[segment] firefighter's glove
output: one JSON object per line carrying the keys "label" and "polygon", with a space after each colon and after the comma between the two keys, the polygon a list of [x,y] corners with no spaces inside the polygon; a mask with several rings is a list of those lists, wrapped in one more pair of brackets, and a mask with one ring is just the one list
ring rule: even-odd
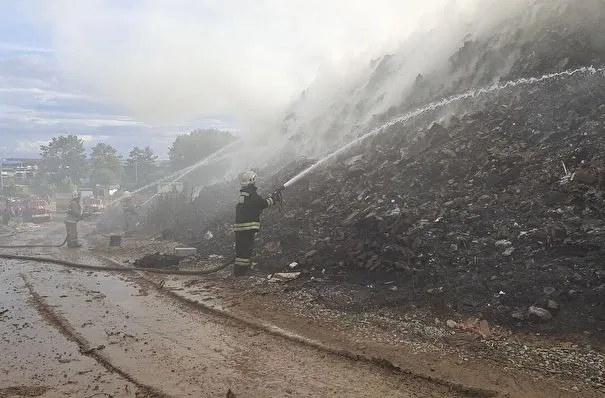
{"label": "firefighter's glove", "polygon": [[271,196],[274,202],[275,203],[279,204],[283,202],[282,193],[281,195],[281,190],[276,190]]}

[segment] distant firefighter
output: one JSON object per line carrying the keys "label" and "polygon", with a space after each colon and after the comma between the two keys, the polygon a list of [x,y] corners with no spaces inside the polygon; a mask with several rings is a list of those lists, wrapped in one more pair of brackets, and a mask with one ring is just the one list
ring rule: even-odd
{"label": "distant firefighter", "polygon": [[138,221],[138,216],[134,202],[131,194],[129,191],[125,191],[121,202],[123,211],[124,221],[124,229],[126,234],[130,234],[134,232],[136,228]]}
{"label": "distant firefighter", "polygon": [[66,232],[67,236],[66,241],[68,248],[77,248],[82,246],[78,241],[78,237],[77,224],[82,218],[81,196],[80,192],[76,192],[69,203],[65,218]]}

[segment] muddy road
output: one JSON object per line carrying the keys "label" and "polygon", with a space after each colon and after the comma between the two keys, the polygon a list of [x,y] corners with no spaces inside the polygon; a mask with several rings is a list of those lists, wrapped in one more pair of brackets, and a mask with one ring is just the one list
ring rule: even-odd
{"label": "muddy road", "polygon": [[[123,275],[105,272],[73,270],[42,263],[8,260],[0,260],[0,336],[2,340],[0,351],[0,397],[38,396],[45,397],[152,397],[225,397],[229,389],[238,397],[430,397],[467,396],[465,392],[440,383],[394,372],[387,368],[326,353],[181,304],[136,275]],[[23,254],[35,254],[99,264],[104,262],[80,250],[44,248],[9,250]],[[39,243],[43,238],[60,240],[60,225],[45,230],[21,235],[18,240]]]}
{"label": "muddy road", "polygon": [[[471,330],[454,330],[442,320],[406,309],[404,315],[377,310],[370,313],[339,311],[325,301],[348,302],[363,291],[353,285],[291,284],[271,284],[264,277],[232,278],[229,268],[203,277],[159,274],[129,270],[133,259],[159,251],[169,252],[177,243],[137,237],[124,240],[121,247],[108,247],[108,237],[93,233],[94,221],[84,221],[80,226],[82,248],[49,247],[3,248],[0,253],[42,257],[97,267],[110,266],[112,270],[74,268],[40,261],[0,259],[0,398],[12,397],[342,397],[603,397],[605,357],[601,348],[577,340],[555,341],[538,336],[516,334],[491,324],[488,337]],[[21,226],[19,231],[0,230],[0,244],[59,244],[65,235],[62,223],[51,223],[36,227]],[[181,269],[198,271],[214,267],[211,260],[182,265]]]}

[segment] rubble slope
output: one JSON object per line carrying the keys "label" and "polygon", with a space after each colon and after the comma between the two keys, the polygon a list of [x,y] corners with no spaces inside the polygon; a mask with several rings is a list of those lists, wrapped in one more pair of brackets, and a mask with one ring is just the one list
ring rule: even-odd
{"label": "rubble slope", "polygon": [[[258,236],[257,253],[263,273],[286,269],[295,260],[306,277],[328,277],[333,281],[346,280],[367,284],[377,280],[395,281],[397,291],[389,290],[387,303],[411,302],[446,313],[477,316],[516,328],[556,332],[585,332],[602,335],[605,324],[605,226],[604,221],[605,77],[600,73],[571,76],[503,90],[478,98],[474,98],[393,126],[286,190],[284,212],[270,210],[263,217],[263,232]],[[539,40],[506,43],[515,54],[506,79],[531,76],[586,64],[605,65],[602,13],[595,13],[588,24],[538,26]],[[178,225],[183,239],[198,246],[201,253],[230,255],[233,251],[232,221],[238,192],[235,181],[205,189],[190,206],[181,212]],[[488,41],[466,43],[453,57],[457,66],[465,65],[464,84],[421,83],[399,106],[376,119],[376,124],[455,90],[484,80],[485,69],[478,66],[496,62]],[[267,194],[309,164],[300,160],[276,172],[266,169],[262,175],[274,175],[261,183]]]}

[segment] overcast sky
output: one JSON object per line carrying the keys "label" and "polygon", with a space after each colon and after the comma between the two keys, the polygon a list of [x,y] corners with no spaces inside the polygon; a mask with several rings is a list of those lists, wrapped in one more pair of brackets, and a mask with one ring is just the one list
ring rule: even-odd
{"label": "overcast sky", "polygon": [[56,135],[69,133],[81,136],[89,146],[97,142],[111,143],[124,153],[134,146],[150,145],[162,157],[176,135],[194,128],[214,127],[237,130],[245,134],[250,124],[275,116],[312,81],[320,67],[344,68],[352,58],[377,56],[417,27],[429,23],[432,12],[444,9],[446,3],[456,2],[456,7],[463,7],[477,0],[182,0],[1,0],[0,8],[0,152],[6,156],[36,156],[40,146]]}

